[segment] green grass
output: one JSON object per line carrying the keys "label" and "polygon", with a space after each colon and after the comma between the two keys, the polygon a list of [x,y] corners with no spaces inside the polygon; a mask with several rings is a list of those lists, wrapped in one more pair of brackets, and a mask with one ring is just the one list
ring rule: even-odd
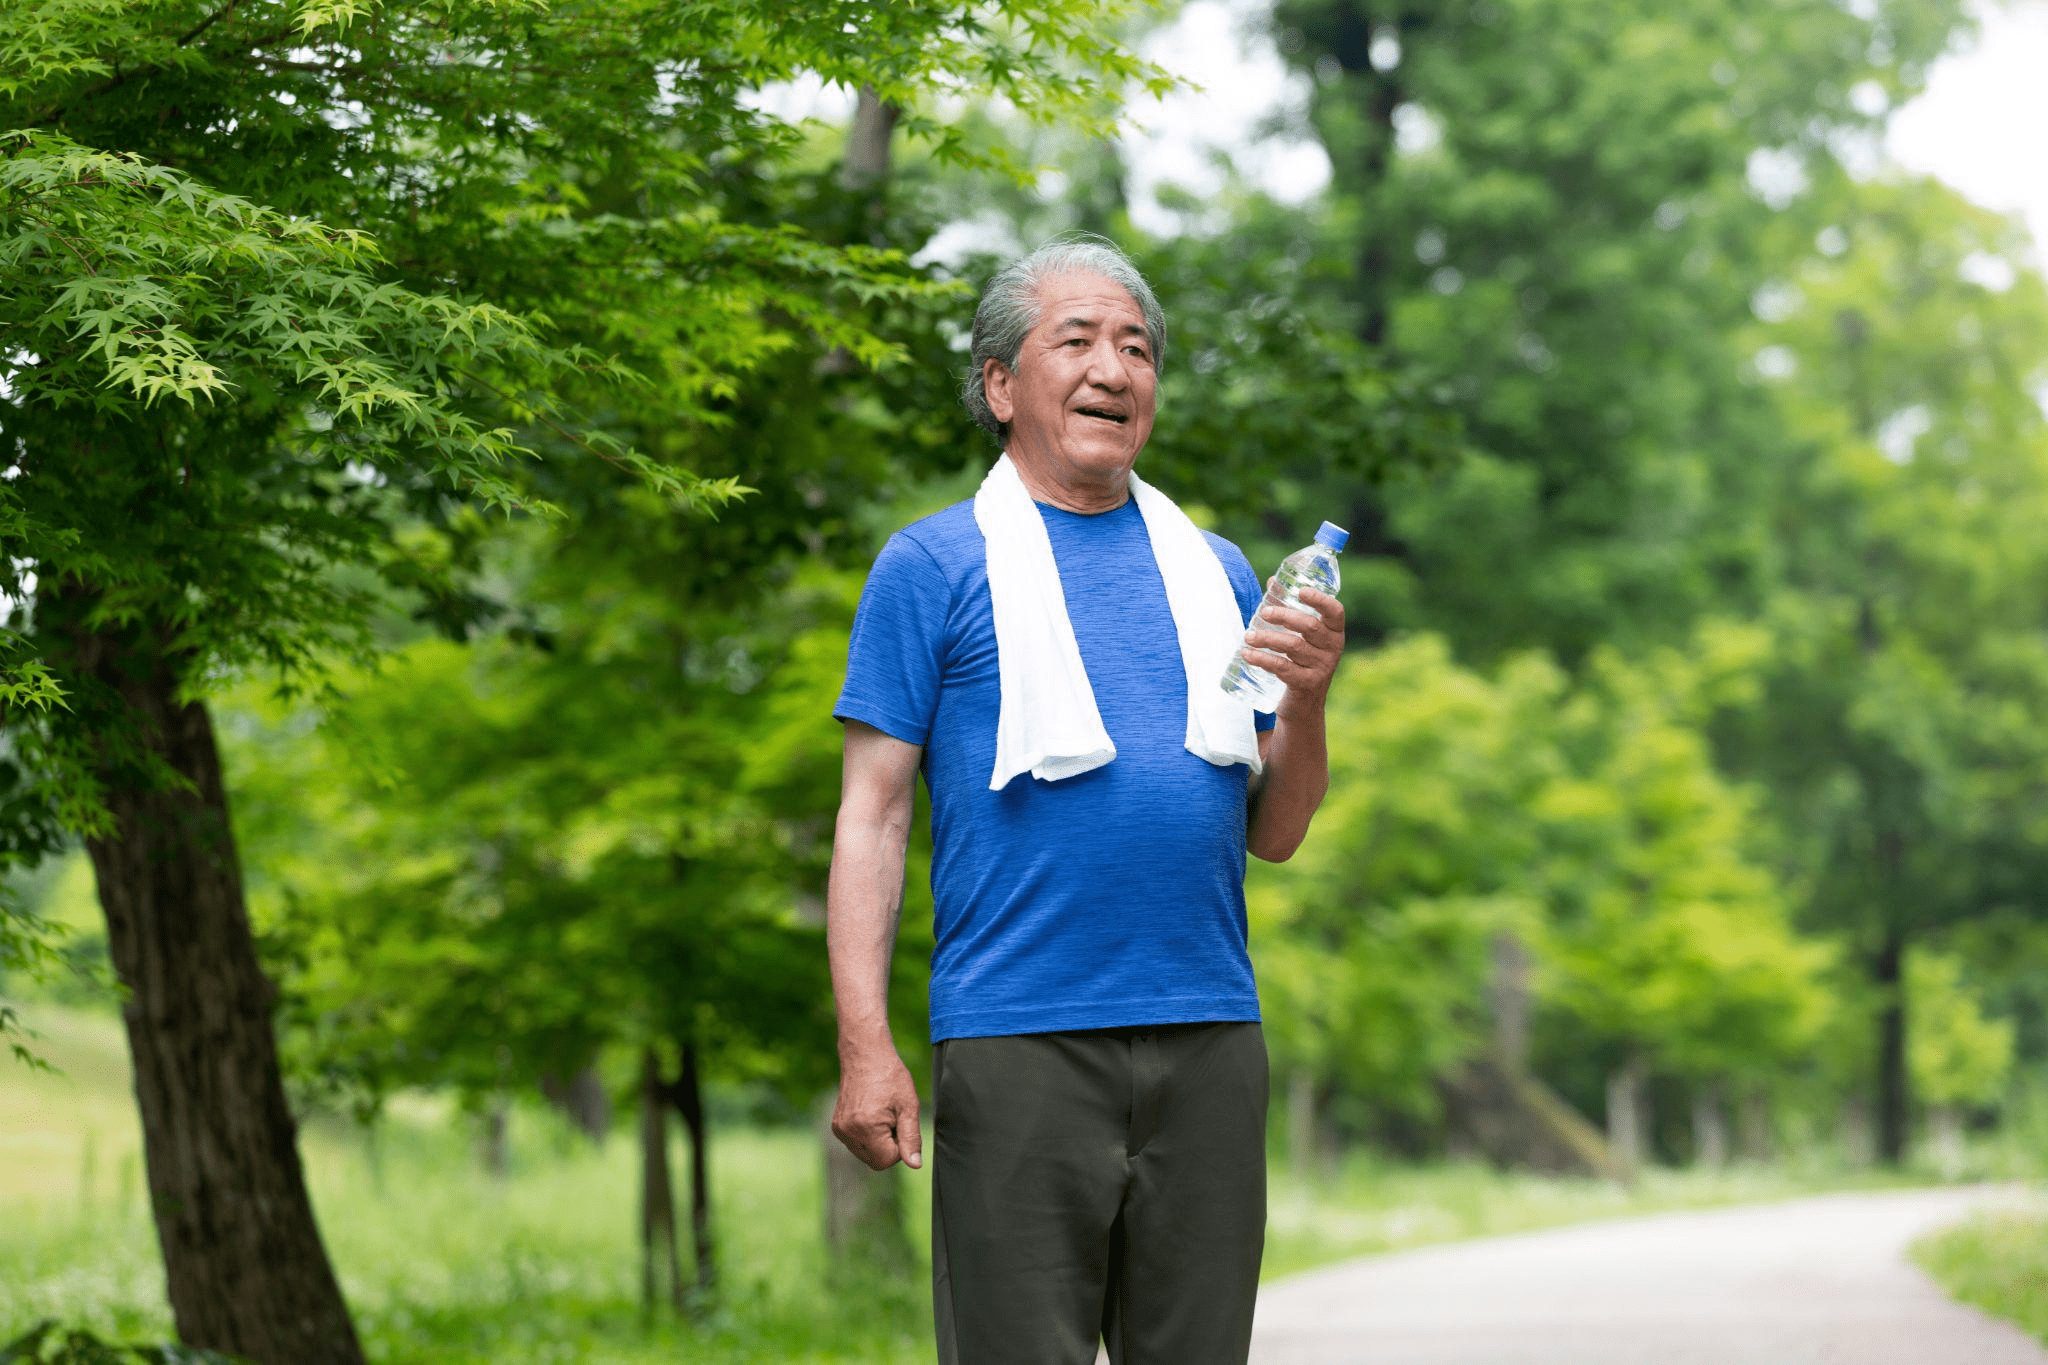
{"label": "green grass", "polygon": [[[737,1128],[714,1132],[709,1155],[721,1291],[691,1324],[640,1320],[636,1239],[637,1156],[629,1117],[599,1151],[542,1107],[514,1109],[509,1140],[513,1166],[502,1180],[481,1169],[471,1131],[443,1102],[416,1096],[397,1106],[373,1143],[352,1126],[325,1119],[303,1125],[300,1144],[323,1234],[372,1360],[383,1362],[890,1362],[929,1361],[929,1171],[894,1170],[918,1263],[902,1276],[833,1267],[823,1245],[821,1138],[804,1130]],[[8,1071],[0,1101],[0,1341],[48,1315],[122,1340],[163,1339],[171,1332],[160,1263],[147,1212],[121,1026],[110,1016],[36,1005],[33,1022],[50,1033],[39,1049],[69,1076]],[[1478,1165],[1396,1165],[1354,1152],[1334,1169],[1305,1178],[1276,1158],[1271,1168],[1265,1278],[1361,1253],[1644,1211],[1751,1201],[1852,1186],[1915,1183],[1911,1177],[1847,1173],[1819,1163],[1721,1172],[1652,1172],[1635,1188],[1494,1172]]]}
{"label": "green grass", "polygon": [[2014,1322],[2043,1342],[2048,1344],[2048,1214],[2002,1213],[1981,1215],[1961,1225],[1932,1234],[1915,1243],[1910,1254],[1951,1296]]}
{"label": "green grass", "polygon": [[[823,1170],[816,1141],[802,1132],[742,1130],[714,1137],[709,1160],[723,1283],[716,1305],[689,1328],[660,1320],[643,1328],[638,1305],[636,1154],[629,1122],[599,1151],[542,1108],[514,1110],[510,1130],[511,1169],[502,1181],[482,1170],[471,1135],[445,1105],[411,1096],[372,1144],[359,1130],[327,1120],[303,1125],[300,1144],[321,1229],[368,1351],[377,1361],[896,1361],[918,1350],[929,1297],[924,1280],[828,1273],[821,1229]],[[161,1266],[148,1213],[119,1020],[37,1005],[34,1020],[50,1034],[37,1047],[65,1076],[12,1071],[1,1089],[0,1242],[0,1341],[49,1316],[124,1340],[163,1338],[170,1333]],[[930,1215],[921,1174],[903,1182],[916,1220]],[[832,1282],[830,1310],[819,1300]]]}

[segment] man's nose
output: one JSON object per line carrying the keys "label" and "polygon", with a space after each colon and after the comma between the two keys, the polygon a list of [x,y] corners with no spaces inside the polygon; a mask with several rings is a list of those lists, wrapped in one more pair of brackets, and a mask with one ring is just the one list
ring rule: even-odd
{"label": "man's nose", "polygon": [[1113,390],[1120,390],[1128,385],[1128,378],[1122,365],[1118,360],[1115,342],[1095,344],[1090,351],[1090,361],[1086,377],[1091,384]]}

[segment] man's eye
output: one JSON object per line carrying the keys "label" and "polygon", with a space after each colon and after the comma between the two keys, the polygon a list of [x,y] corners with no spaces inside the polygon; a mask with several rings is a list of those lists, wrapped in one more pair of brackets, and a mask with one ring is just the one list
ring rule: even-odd
{"label": "man's eye", "polygon": [[1142,358],[1148,358],[1148,354],[1143,347],[1131,346],[1126,348],[1127,351]]}
{"label": "man's eye", "polygon": [[1083,345],[1087,344],[1084,339],[1076,337],[1067,339],[1064,344],[1071,346],[1076,345]]}

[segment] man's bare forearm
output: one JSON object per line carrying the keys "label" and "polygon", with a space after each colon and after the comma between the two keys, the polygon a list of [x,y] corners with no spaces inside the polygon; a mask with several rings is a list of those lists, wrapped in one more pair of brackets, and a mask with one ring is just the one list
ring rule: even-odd
{"label": "man's bare forearm", "polygon": [[1249,852],[1263,860],[1276,862],[1288,859],[1304,839],[1311,820],[1330,785],[1324,712],[1320,703],[1278,717],[1250,814],[1247,843]]}
{"label": "man's bare forearm", "polygon": [[849,815],[843,809],[837,824],[827,895],[827,941],[842,1060],[878,1049],[894,1053],[887,1008],[890,962],[899,925],[909,822]]}

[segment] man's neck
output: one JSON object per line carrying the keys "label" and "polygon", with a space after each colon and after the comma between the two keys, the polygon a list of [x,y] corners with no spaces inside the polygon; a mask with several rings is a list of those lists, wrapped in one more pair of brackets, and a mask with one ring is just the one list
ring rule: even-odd
{"label": "man's neck", "polygon": [[1053,480],[1042,477],[1018,457],[1014,448],[1008,452],[1020,479],[1034,499],[1070,511],[1083,514],[1097,514],[1115,510],[1131,498],[1128,476],[1122,478],[1114,489],[1097,486],[1079,489],[1066,487]]}

